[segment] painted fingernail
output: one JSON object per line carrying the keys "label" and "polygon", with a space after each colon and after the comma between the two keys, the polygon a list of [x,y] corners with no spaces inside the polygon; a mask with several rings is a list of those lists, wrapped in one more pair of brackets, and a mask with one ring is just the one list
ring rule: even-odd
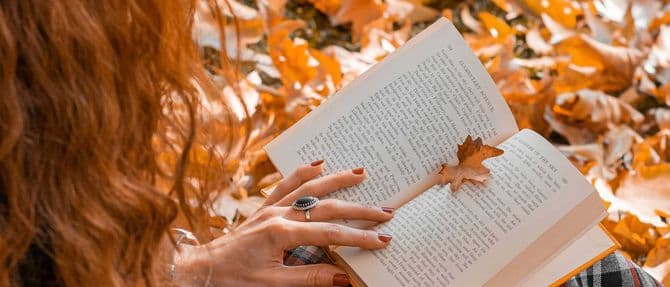
{"label": "painted fingernail", "polygon": [[319,160],[312,162],[310,165],[314,167],[317,166],[321,165],[324,161],[325,160]]}
{"label": "painted fingernail", "polygon": [[382,209],[381,207],[382,211],[390,214],[393,214],[394,210],[394,208],[388,207],[382,207]]}
{"label": "painted fingernail", "polygon": [[332,281],[332,285],[335,286],[349,286],[351,283],[348,276],[345,274],[335,274]]}
{"label": "painted fingernail", "polygon": [[352,173],[356,175],[362,175],[364,173],[364,169],[363,167],[359,167],[359,168],[352,169]]}
{"label": "painted fingernail", "polygon": [[379,240],[383,241],[384,242],[389,242],[392,238],[393,237],[389,234],[383,233],[378,233],[378,236]]}

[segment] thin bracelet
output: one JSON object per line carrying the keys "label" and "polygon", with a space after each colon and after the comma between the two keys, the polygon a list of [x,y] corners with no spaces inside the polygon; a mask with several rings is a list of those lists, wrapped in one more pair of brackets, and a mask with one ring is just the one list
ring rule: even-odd
{"label": "thin bracelet", "polygon": [[170,264],[169,262],[168,267],[168,273],[170,280],[174,281],[176,274],[176,265],[175,260],[178,247],[179,249],[179,244],[183,243],[187,243],[191,245],[200,245],[197,239],[192,232],[190,232],[184,229],[178,228],[173,228],[170,230],[176,234],[175,247],[172,252]]}

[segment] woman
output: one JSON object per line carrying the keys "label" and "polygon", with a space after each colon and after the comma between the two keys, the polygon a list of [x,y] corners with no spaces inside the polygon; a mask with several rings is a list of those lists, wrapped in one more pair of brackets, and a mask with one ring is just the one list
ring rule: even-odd
{"label": "woman", "polygon": [[[272,285],[291,286],[346,286],[349,280],[341,269],[329,264],[295,267],[282,265],[284,251],[300,245],[347,245],[381,249],[389,243],[390,236],[323,222],[343,218],[388,221],[392,216],[390,211],[334,200],[325,200],[311,213],[311,222],[305,222],[304,213],[288,206],[302,195],[322,195],[365,180],[364,170],[359,168],[315,179],[326,163],[318,161],[300,168],[281,182],[263,208],[228,235],[197,247],[183,248],[173,260],[170,226],[180,212],[194,228],[203,220],[198,210],[187,205],[189,187],[184,184],[184,171],[189,163],[189,147],[194,139],[197,104],[195,83],[203,87],[208,85],[197,49],[191,39],[194,2],[141,0],[70,0],[66,1],[1,1],[0,6],[0,79],[2,94],[0,101],[0,266],[0,286],[159,286],[171,283],[218,286]],[[182,148],[170,179],[172,197],[158,188],[163,170],[156,164],[155,135],[171,128],[183,136],[171,141]],[[179,116],[170,107],[179,103],[187,107],[186,127],[170,122]]]}
{"label": "woman", "polygon": [[[283,264],[284,251],[303,245],[346,245],[372,249],[386,247],[392,239],[390,235],[325,222],[334,219],[363,219],[382,222],[392,219],[392,208],[368,207],[344,201],[325,200],[308,214],[289,207],[295,200],[307,195],[320,196],[365,180],[364,168],[356,168],[316,179],[326,163],[318,161],[303,166],[281,181],[262,208],[229,234],[197,246],[179,245],[183,238],[169,232],[176,220],[197,231],[202,240],[207,217],[204,197],[209,191],[206,185],[197,189],[188,181],[191,149],[197,137],[198,90],[213,91],[201,65],[197,49],[191,39],[194,2],[186,0],[70,0],[66,1],[0,1],[0,14],[0,200],[0,286],[161,286],[171,284],[187,286],[347,286],[349,281],[343,270],[328,263],[290,267]],[[157,149],[171,148],[180,156],[160,162],[174,162],[168,167],[159,165]],[[222,78],[234,78],[236,74],[228,72]]]}

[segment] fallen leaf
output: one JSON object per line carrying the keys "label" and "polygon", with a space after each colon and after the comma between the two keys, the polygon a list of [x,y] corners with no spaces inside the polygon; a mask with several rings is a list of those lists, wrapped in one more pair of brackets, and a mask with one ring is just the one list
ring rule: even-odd
{"label": "fallen leaf", "polygon": [[264,25],[266,32],[271,33],[272,28],[277,24],[279,24],[283,19],[285,11],[286,0],[259,0],[257,4],[259,8],[259,11],[262,16],[264,20]]}
{"label": "fallen leaf", "polygon": [[577,18],[581,13],[581,7],[578,5],[573,5],[573,2],[568,0],[522,0],[521,2],[537,15],[546,14],[553,19],[568,28],[575,28],[577,23]]}
{"label": "fallen leaf", "polygon": [[662,238],[657,240],[655,246],[649,252],[647,256],[647,260],[645,266],[651,267],[655,267],[666,261],[670,258],[670,238]]}
{"label": "fallen leaf", "polygon": [[509,37],[514,35],[515,33],[514,29],[509,26],[504,20],[498,18],[490,13],[486,12],[479,12],[478,16],[481,20],[485,28],[494,38],[499,39],[506,39]]}
{"label": "fallen leaf", "polygon": [[631,14],[634,21],[636,31],[646,31],[649,27],[658,11],[662,11],[663,5],[662,1],[652,0],[632,0]]}
{"label": "fallen leaf", "polygon": [[478,34],[482,34],[486,31],[485,30],[483,26],[478,20],[473,17],[468,6],[463,6],[460,10],[460,16],[461,20],[465,26],[474,32]]}
{"label": "fallen leaf", "polygon": [[276,25],[272,29],[268,38],[268,44],[270,55],[274,64],[281,76],[281,80],[285,87],[298,89],[308,81],[316,76],[317,72],[316,67],[319,64],[313,59],[309,53],[309,46],[305,41],[299,38],[292,40],[289,36],[294,30],[305,27],[304,21],[294,20],[287,20]]}
{"label": "fallen leaf", "polygon": [[[581,89],[585,87],[610,92],[620,91],[626,89],[631,85],[634,73],[637,67],[643,58],[642,52],[634,48],[618,47],[601,43],[585,35],[576,35],[562,41],[556,45],[557,54],[568,56],[569,60],[568,68],[583,74],[582,78],[587,79],[582,84]],[[565,69],[559,72],[559,76],[557,80],[557,91],[561,92],[563,88],[567,89],[577,86],[573,79],[569,75],[569,70]]]}
{"label": "fallen leaf", "polygon": [[649,25],[648,30],[649,32],[653,32],[659,29],[662,25],[666,25],[670,24],[670,11],[665,11],[658,17],[654,18],[650,24]]}
{"label": "fallen leaf", "polygon": [[654,246],[658,236],[653,228],[653,226],[640,221],[635,215],[626,215],[623,219],[618,222],[612,230],[612,234],[622,246],[623,250],[635,256],[646,255],[647,251]]}
{"label": "fallen leaf", "polygon": [[327,55],[315,49],[311,49],[305,40],[297,37],[292,40],[289,36],[293,31],[304,27],[305,22],[296,20],[288,20],[276,25],[273,29],[268,39],[268,45],[273,63],[281,76],[281,80],[285,88],[295,91],[301,91],[305,86],[309,85],[312,90],[321,95],[322,98],[334,92],[339,86],[342,76],[339,63],[335,60]]}
{"label": "fallen leaf", "polygon": [[454,10],[446,8],[448,9],[444,9],[441,13],[442,16],[447,18],[449,21],[453,22],[453,11]]}
{"label": "fallen leaf", "polygon": [[638,135],[635,131],[627,126],[618,126],[611,129],[606,133],[604,135],[603,143],[605,147],[604,162],[607,165],[611,165],[622,158],[628,153],[630,153],[634,144],[642,141],[642,137]]}
{"label": "fallen leaf", "polygon": [[341,82],[341,85],[345,85],[364,72],[374,64],[374,59],[371,59],[358,52],[352,52],[338,46],[330,46],[323,49],[324,53],[337,60],[340,64],[341,70],[343,74]]}
{"label": "fallen leaf", "polygon": [[663,103],[667,106],[670,106],[670,81],[665,84],[657,89],[657,94],[656,96],[659,101],[659,102]]}
{"label": "fallen leaf", "polygon": [[624,20],[625,16],[630,5],[630,1],[626,0],[597,0],[593,2],[598,13],[609,20],[617,23],[622,24]]}
{"label": "fallen leaf", "polygon": [[670,109],[658,108],[647,111],[649,112],[647,113],[652,117],[655,124],[660,130],[670,130]]}
{"label": "fallen leaf", "polygon": [[642,142],[634,145],[632,152],[633,152],[632,169],[624,174],[619,187],[616,191],[616,196],[624,202],[633,214],[648,222],[658,222],[658,211],[670,213],[670,171],[670,153],[668,145],[670,138],[670,132],[665,130],[652,137],[647,138]]}
{"label": "fallen leaf", "polygon": [[542,14],[541,17],[545,26],[549,31],[551,35],[550,43],[555,44],[560,42],[575,35],[575,31],[564,26],[546,14]]}
{"label": "fallen leaf", "polygon": [[325,14],[330,16],[335,14],[339,9],[341,4],[341,0],[309,0],[309,2],[313,4],[316,9],[317,7],[317,9]]}
{"label": "fallen leaf", "polygon": [[[254,9],[238,2],[234,1],[230,1],[232,12],[225,3],[220,3],[219,8],[224,16],[232,17],[233,13],[237,19],[237,25],[228,22],[224,23],[226,51],[229,55],[235,55],[238,51],[238,37],[240,46],[242,50],[246,50],[246,45],[259,42],[263,35],[263,21],[258,12]],[[197,7],[194,17],[194,24],[193,31],[194,37],[200,46],[212,47],[217,50],[221,50],[220,27],[212,12],[215,7],[210,7],[202,0]]]}
{"label": "fallen leaf", "polygon": [[588,177],[589,175],[598,178],[612,179],[603,174],[605,172],[604,155],[604,149],[602,145],[598,143],[590,143],[592,144],[572,145],[564,145],[558,146],[558,149],[579,169],[581,173]]}
{"label": "fallen leaf", "polygon": [[598,91],[585,89],[574,93],[565,93],[557,95],[552,108],[545,111],[545,118],[552,127],[552,128],[565,137],[572,144],[583,144],[592,142],[597,138],[597,134],[606,132],[616,125],[627,124],[633,126],[641,124],[644,120],[644,116],[632,107],[619,99]]}
{"label": "fallen leaf", "polygon": [[387,15],[396,19],[400,19],[412,22],[421,22],[435,19],[436,17],[440,15],[440,12],[432,8],[426,6],[421,3],[421,0],[386,0],[387,7],[385,11]]}
{"label": "fallen leaf", "polygon": [[358,41],[361,37],[365,25],[383,16],[386,7],[385,4],[378,0],[343,0],[339,9],[336,14],[331,17],[330,19],[333,25],[339,25],[351,22],[352,24],[352,36],[353,41]]}
{"label": "fallen leaf", "polygon": [[458,190],[464,181],[482,182],[487,180],[491,171],[483,165],[483,161],[489,158],[498,156],[503,154],[503,150],[488,145],[484,145],[482,139],[479,137],[473,141],[471,136],[468,136],[462,144],[458,146],[457,156],[459,160],[459,164],[455,166],[444,164],[439,172],[440,178],[440,184],[443,185],[450,183],[450,187],[453,193]]}
{"label": "fallen leaf", "polygon": [[553,52],[553,47],[545,40],[540,32],[538,27],[532,29],[525,35],[527,44],[536,54],[541,55],[547,55]]}
{"label": "fallen leaf", "polygon": [[586,22],[589,27],[591,31],[591,36],[596,40],[602,43],[608,44],[612,43],[614,30],[616,29],[615,25],[605,21],[596,14],[597,12],[591,1],[587,3],[582,3],[583,10]]}
{"label": "fallen leaf", "polygon": [[670,26],[666,25],[661,25],[658,35],[655,42],[652,47],[648,57],[644,65],[650,69],[654,70],[670,67]]}
{"label": "fallen leaf", "polygon": [[373,62],[379,61],[405,43],[409,35],[409,31],[411,27],[411,22],[407,21],[405,23],[399,30],[393,31],[394,24],[391,18],[380,18],[366,25],[361,41],[361,54]]}
{"label": "fallen leaf", "polygon": [[518,4],[516,1],[510,0],[492,0],[492,2],[507,13],[505,17],[507,19],[513,19],[517,17],[521,14],[522,10],[522,9]]}

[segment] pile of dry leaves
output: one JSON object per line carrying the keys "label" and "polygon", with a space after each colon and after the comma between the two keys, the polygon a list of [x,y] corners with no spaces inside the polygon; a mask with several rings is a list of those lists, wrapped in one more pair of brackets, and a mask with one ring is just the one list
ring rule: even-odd
{"label": "pile of dry leaves", "polygon": [[[287,0],[227,1],[203,1],[197,15],[195,36],[211,69],[231,68],[240,72],[232,76],[216,78],[241,125],[238,131],[226,129],[217,119],[222,104],[215,99],[204,100],[203,110],[211,116],[203,116],[204,142],[196,147],[195,162],[211,166],[212,158],[207,154],[224,146],[240,156],[216,164],[232,175],[225,191],[215,202],[216,213],[229,219],[242,217],[255,209],[261,200],[258,190],[280,178],[260,148],[340,88],[404,43],[413,35],[442,15],[454,22],[494,79],[515,115],[520,127],[531,128],[547,137],[563,151],[594,185],[607,205],[610,217],[603,222],[622,244],[624,252],[659,279],[665,281],[670,269],[670,232],[667,221],[670,216],[670,1],[638,0],[482,0],[460,1],[406,0]],[[222,143],[217,136],[224,132],[233,133],[240,142]],[[225,24],[225,34],[217,30],[217,22]],[[218,6],[221,13],[211,13]]]}

